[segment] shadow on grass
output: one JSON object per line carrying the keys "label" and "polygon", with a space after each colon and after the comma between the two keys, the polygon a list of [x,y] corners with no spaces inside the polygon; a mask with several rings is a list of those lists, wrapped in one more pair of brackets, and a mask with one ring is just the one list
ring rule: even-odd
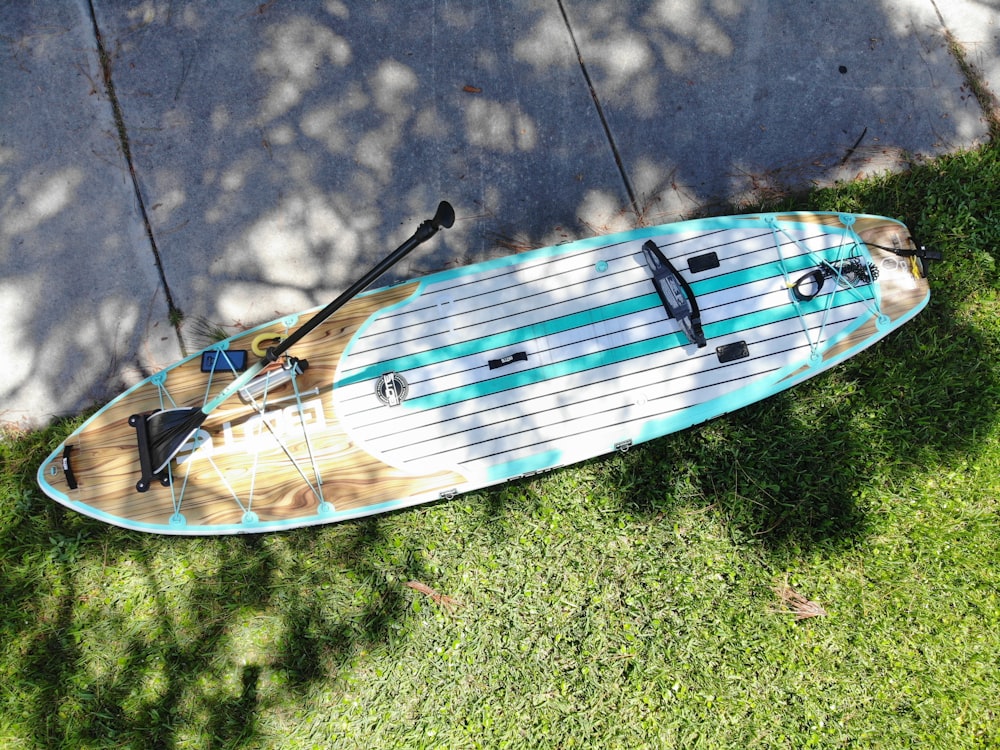
{"label": "shadow on grass", "polygon": [[708,424],[634,448],[621,463],[621,482],[637,486],[629,504],[646,513],[667,514],[692,503],[722,515],[736,541],[752,540],[782,564],[810,546],[847,547],[870,529],[866,496],[882,492],[906,499],[910,478],[934,465],[952,463],[978,452],[977,442],[997,424],[1000,383],[991,364],[997,356],[997,343],[986,339],[976,328],[959,321],[949,294],[942,294],[916,320],[843,365],[797,387]]}
{"label": "shadow on grass", "polygon": [[415,595],[404,583],[430,578],[417,543],[385,532],[383,518],[369,518],[332,527],[275,535],[192,539],[151,536],[110,527],[60,507],[34,489],[34,472],[52,446],[77,425],[73,420],[37,433],[5,437],[0,446],[3,463],[0,514],[0,591],[5,605],[0,631],[5,646],[0,665],[7,677],[0,698],[9,736],[27,738],[38,747],[102,746],[169,749],[187,744],[232,748],[258,746],[273,739],[258,721],[263,708],[312,700],[312,691],[336,689],[365,652],[392,645],[407,629]]}
{"label": "shadow on grass", "polygon": [[[407,604],[364,551],[379,544],[381,534],[377,519],[348,525],[324,537],[327,549],[314,549],[323,542],[314,535],[204,539],[157,538],[108,527],[63,509],[33,492],[33,465],[40,463],[53,437],[69,431],[72,426],[57,426],[44,432],[3,442],[5,496],[0,527],[3,560],[0,589],[5,605],[1,633],[5,644],[4,669],[7,676],[3,702],[9,736],[29,737],[37,747],[103,746],[170,749],[186,743],[231,748],[260,745],[261,738],[257,722],[265,666],[272,680],[299,692],[335,676],[356,650],[385,642]],[[334,575],[347,569],[367,594],[342,603],[322,593]],[[330,563],[303,570],[296,566],[295,555],[304,544]]]}
{"label": "shadow on grass", "polygon": [[[0,691],[7,731],[43,747],[106,746],[167,749],[186,744],[239,748],[269,740],[258,716],[282,694],[316,703],[312,691],[338,684],[366,649],[392,647],[408,626],[411,601],[400,582],[430,576],[418,534],[394,535],[397,525],[379,518],[281,535],[211,539],[162,539],[114,529],[69,512],[42,497],[35,488],[34,469],[73,424],[0,442],[4,504],[0,505],[0,590],[6,609],[0,618],[5,684]],[[932,270],[932,304],[914,321],[868,351],[815,380],[712,423],[644,445],[617,459],[593,461],[627,507],[666,521],[686,507],[707,507],[724,518],[735,540],[756,544],[780,567],[811,546],[848,547],[870,530],[868,488],[905,497],[910,479],[928,466],[976,453],[978,438],[995,427],[1000,388],[995,369],[998,344],[969,322],[961,302],[978,284],[996,284],[992,244],[981,242],[966,255]],[[509,504],[542,502],[520,484],[482,493],[486,544],[501,546],[514,534]],[[948,230],[913,209],[915,228],[948,241]],[[905,215],[905,207],[865,205],[853,209]]]}
{"label": "shadow on grass", "polygon": [[[301,559],[307,559],[319,552],[324,558],[328,553],[331,565],[297,581],[297,593],[292,591],[284,606],[286,629],[273,665],[285,675],[291,688],[302,693],[316,681],[336,680],[359,651],[389,642],[394,628],[402,628],[408,606],[398,586],[387,577],[387,570],[400,570],[396,561],[379,561],[373,557],[385,541],[378,518],[368,518],[342,526],[342,533],[334,533],[335,543],[327,552],[315,549],[318,541],[296,534],[286,536],[289,550]],[[353,589],[349,600],[328,599],[316,593],[328,588],[330,576],[341,576],[350,580]],[[415,566],[403,563],[403,575],[417,575]]]}
{"label": "shadow on grass", "polygon": [[[221,555],[218,578],[170,583],[159,558],[159,544],[126,532],[104,528],[58,509],[56,523],[40,523],[20,542],[46,553],[45,535],[52,545],[61,527],[75,528],[80,545],[57,562],[19,572],[37,579],[37,586],[27,591],[16,606],[54,610],[54,618],[43,617],[20,630],[15,639],[29,645],[21,666],[21,707],[37,744],[47,747],[110,746],[166,748],[176,747],[184,712],[205,718],[213,743],[238,748],[253,735],[252,711],[260,668],[250,663],[242,667],[242,689],[236,697],[199,695],[199,706],[190,703],[205,675],[218,670],[219,654],[225,651],[233,621],[225,613],[266,602],[269,559],[240,553]],[[183,608],[174,596],[179,585],[188,585]]]}

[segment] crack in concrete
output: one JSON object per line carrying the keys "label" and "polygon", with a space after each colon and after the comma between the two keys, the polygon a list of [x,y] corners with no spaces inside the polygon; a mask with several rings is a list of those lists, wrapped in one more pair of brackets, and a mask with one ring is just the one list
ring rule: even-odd
{"label": "crack in concrete", "polygon": [[132,183],[134,193],[156,266],[167,304],[169,321],[175,332],[182,352],[187,353],[180,327],[184,314],[175,304],[166,276],[157,242],[141,191],[130,147],[130,143],[122,111],[115,89],[112,74],[111,58],[104,43],[96,15],[93,0],[88,0],[88,6],[99,59],[104,86],[112,109],[120,147],[128,168]]}
{"label": "crack in concrete", "polygon": [[936,0],[930,0],[942,27],[949,51],[962,73],[985,118],[991,141],[996,142],[1000,139],[1000,103],[982,74],[968,59],[965,48],[958,40],[948,26]]}
{"label": "crack in concrete", "polygon": [[613,154],[614,160],[625,187],[632,210],[637,218],[641,221],[642,215],[633,186],[625,168],[623,160],[595,86],[591,78],[566,10],[563,0],[557,0],[560,11],[576,55],[578,64],[584,78],[608,142]]}

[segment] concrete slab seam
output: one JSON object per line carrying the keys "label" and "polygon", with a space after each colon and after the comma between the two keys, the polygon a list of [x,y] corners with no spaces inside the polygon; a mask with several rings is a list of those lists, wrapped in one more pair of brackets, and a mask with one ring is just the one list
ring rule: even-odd
{"label": "concrete slab seam", "polygon": [[615,140],[598,94],[590,75],[564,5],[563,0],[557,0],[561,15],[564,22],[580,68],[610,147],[618,170],[623,181],[633,211],[637,217],[641,218],[642,214],[639,207],[635,192],[625,168],[623,160]]}
{"label": "concrete slab seam", "polygon": [[110,57],[105,47],[92,0],[88,0],[88,7],[99,58],[104,87],[111,105],[120,147],[128,168],[135,196],[143,223],[145,231],[165,295],[170,323],[174,330],[182,351],[186,353],[186,349],[180,328],[183,313],[175,304],[165,272],[156,239],[139,184],[131,152],[127,130],[119,101],[116,94],[111,69]]}
{"label": "concrete slab seam", "polygon": [[1000,101],[990,88],[984,76],[968,58],[965,48],[950,29],[936,1],[930,0],[941,24],[950,54],[954,57],[961,71],[984,115],[991,139],[995,141],[1000,139]]}

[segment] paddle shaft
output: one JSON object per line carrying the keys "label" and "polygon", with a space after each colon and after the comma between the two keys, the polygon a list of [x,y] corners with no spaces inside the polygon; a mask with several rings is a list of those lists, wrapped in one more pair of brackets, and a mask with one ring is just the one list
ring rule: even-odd
{"label": "paddle shaft", "polygon": [[454,222],[454,209],[446,202],[441,202],[434,217],[421,223],[414,234],[400,246],[354,283],[345,291],[287,338],[274,347],[269,348],[264,359],[254,364],[238,377],[217,396],[202,407],[201,412],[207,416],[240,389],[246,386],[268,364],[275,361],[293,346],[314,330],[335,312],[363,290],[416,247],[429,239],[442,227],[449,228]]}
{"label": "paddle shaft", "polygon": [[421,223],[415,234],[392,253],[381,261],[305,324],[277,345],[268,349],[266,356],[268,362],[276,361],[279,357],[310,333],[331,315],[372,283],[413,249],[434,235],[438,229],[430,219]]}

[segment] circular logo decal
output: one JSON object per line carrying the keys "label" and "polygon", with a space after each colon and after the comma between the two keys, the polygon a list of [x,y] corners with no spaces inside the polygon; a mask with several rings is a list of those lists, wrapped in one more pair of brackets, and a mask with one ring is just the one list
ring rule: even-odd
{"label": "circular logo decal", "polygon": [[376,380],[375,385],[375,394],[382,403],[389,406],[398,406],[407,397],[408,391],[408,384],[402,376],[396,373],[386,373]]}

